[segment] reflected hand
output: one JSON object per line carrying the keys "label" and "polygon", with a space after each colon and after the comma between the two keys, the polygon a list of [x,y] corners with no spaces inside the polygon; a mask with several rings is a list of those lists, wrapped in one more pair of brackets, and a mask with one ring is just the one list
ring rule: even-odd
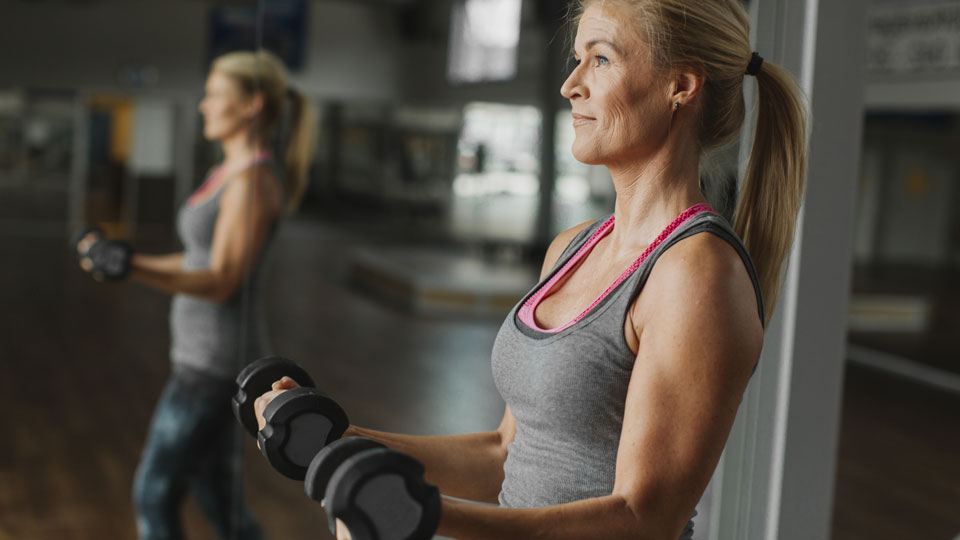
{"label": "reflected hand", "polygon": [[273,383],[270,390],[259,397],[255,400],[254,405],[255,414],[258,425],[258,429],[262,430],[265,425],[265,421],[263,412],[268,404],[274,399],[285,391],[301,387],[292,378],[285,376],[281,379]]}
{"label": "reflected hand", "polygon": [[343,522],[339,518],[336,521],[336,534],[337,540],[353,540],[347,528]]}

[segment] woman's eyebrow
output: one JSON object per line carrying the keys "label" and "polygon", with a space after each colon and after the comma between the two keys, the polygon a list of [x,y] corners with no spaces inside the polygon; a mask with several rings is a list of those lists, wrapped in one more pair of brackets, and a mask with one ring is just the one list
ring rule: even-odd
{"label": "woman's eyebrow", "polygon": [[[599,38],[588,41],[584,47],[585,51],[588,51],[596,45],[599,44],[604,44],[608,46],[613,49],[616,54],[620,56],[624,56],[623,52],[617,45],[610,41],[602,38]],[[572,47],[570,51],[571,56],[575,57],[577,56],[575,47]]]}
{"label": "woman's eyebrow", "polygon": [[598,44],[604,44],[608,46],[614,50],[617,54],[622,56],[623,54],[622,50],[618,46],[609,40],[598,38],[588,41],[585,48],[588,51],[593,47]]}

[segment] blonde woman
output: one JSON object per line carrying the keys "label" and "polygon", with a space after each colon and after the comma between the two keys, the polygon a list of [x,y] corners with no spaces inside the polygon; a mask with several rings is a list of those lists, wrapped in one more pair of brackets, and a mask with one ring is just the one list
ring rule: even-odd
{"label": "blonde woman", "polygon": [[[171,311],[171,374],[158,402],[135,478],[134,493],[139,537],[146,539],[183,538],[179,511],[186,494],[191,491],[220,538],[261,538],[260,528],[238,495],[242,483],[232,470],[236,425],[229,406],[234,378],[244,362],[257,358],[269,351],[260,290],[260,275],[264,259],[283,213],[294,210],[305,188],[315,126],[310,102],[289,87],[284,65],[269,52],[229,53],[213,61],[199,110],[203,118],[203,136],[221,145],[223,159],[179,211],[176,225],[185,251],[168,255],[133,255],[128,277],[174,296]],[[271,153],[285,139],[281,164]],[[279,133],[284,116],[289,116],[289,133]]]}
{"label": "blonde woman", "polygon": [[[487,507],[444,498],[438,534],[462,539],[692,539],[694,510],[720,457],[744,391],[761,353],[765,314],[773,310],[802,195],[805,172],[805,114],[799,91],[785,71],[750,51],[748,17],[739,0],[581,0],[574,49],[577,63],[560,90],[571,104],[576,138],[571,151],[579,161],[608,167],[617,193],[614,215],[561,232],[548,249],[539,284],[507,315],[492,352],[493,378],[507,405],[500,427],[490,432],[452,436],[420,437],[380,432],[352,426],[345,435],[370,437],[423,462],[427,480],[447,495],[499,504]],[[699,163],[703,153],[735,138],[745,117],[742,87],[747,76],[755,76],[759,90],[756,134],[732,226],[710,209],[700,189]],[[286,379],[257,403],[259,408],[294,382]]]}

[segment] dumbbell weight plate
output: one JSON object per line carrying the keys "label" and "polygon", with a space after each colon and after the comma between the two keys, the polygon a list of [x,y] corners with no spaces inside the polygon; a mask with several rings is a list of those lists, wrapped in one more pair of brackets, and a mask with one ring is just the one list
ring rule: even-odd
{"label": "dumbbell weight plate", "polygon": [[354,540],[428,540],[433,537],[439,523],[441,503],[438,489],[423,481],[424,466],[410,456],[387,449],[375,449],[362,452],[346,460],[336,471],[330,481],[325,494],[325,503],[329,515],[344,522]]}
{"label": "dumbbell weight plate", "polygon": [[340,438],[350,424],[346,414],[336,401],[314,388],[296,388],[281,394],[272,400],[263,411],[265,426],[257,433],[261,451],[276,470],[293,480],[303,480],[313,457],[327,445]]}
{"label": "dumbbell weight plate", "polygon": [[237,390],[232,400],[232,407],[236,418],[253,437],[257,437],[258,431],[258,425],[255,414],[254,403],[258,397],[271,390],[272,384],[285,376],[290,377],[302,387],[315,387],[314,382],[307,372],[296,362],[279,356],[271,356],[254,361],[241,371],[236,378]]}
{"label": "dumbbell weight plate", "polygon": [[332,442],[321,450],[311,461],[304,479],[304,490],[308,497],[317,502],[322,502],[329,482],[337,468],[345,461],[351,457],[363,451],[386,447],[380,443],[364,437],[350,437]]}

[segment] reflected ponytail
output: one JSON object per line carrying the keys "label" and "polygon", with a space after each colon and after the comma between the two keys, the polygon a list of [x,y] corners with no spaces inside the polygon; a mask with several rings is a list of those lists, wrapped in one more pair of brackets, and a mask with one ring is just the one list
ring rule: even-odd
{"label": "reflected ponytail", "polygon": [[308,171],[316,141],[316,110],[312,103],[302,94],[290,87],[287,93],[291,103],[291,119],[290,130],[283,152],[283,165],[286,189],[288,196],[288,212],[292,213],[296,211],[308,184]]}
{"label": "reflected ponytail", "polygon": [[[257,136],[271,143],[276,142],[276,136],[284,143],[281,149],[283,162],[284,184],[287,195],[287,211],[291,213],[297,209],[307,186],[309,168],[316,142],[316,113],[313,104],[301,93],[290,87],[287,71],[282,62],[276,55],[265,50],[254,51],[238,51],[225,54],[214,60],[211,70],[221,72],[233,78],[245,94],[249,96],[260,94],[264,97],[262,113],[257,124]],[[284,108],[289,101],[289,133],[276,133],[287,130],[283,129]]]}

